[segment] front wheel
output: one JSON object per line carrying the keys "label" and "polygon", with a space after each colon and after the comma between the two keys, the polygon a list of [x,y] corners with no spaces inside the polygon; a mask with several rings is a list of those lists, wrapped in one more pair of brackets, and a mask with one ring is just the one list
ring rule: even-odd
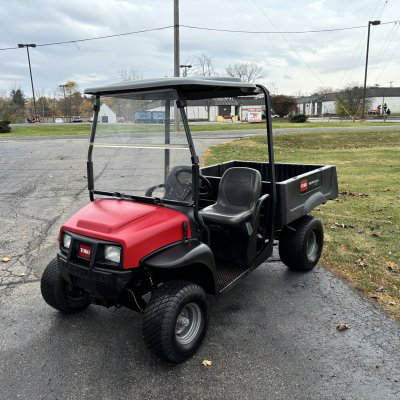
{"label": "front wheel", "polygon": [[148,348],[158,356],[168,361],[175,363],[180,363],[193,355],[197,350],[205,337],[208,326],[208,310],[205,291],[196,284],[185,281],[171,281],[166,283],[156,290],[149,301],[144,312],[143,325],[143,338]]}
{"label": "front wheel", "polygon": [[79,312],[86,308],[90,305],[91,301],[87,292],[83,290],[71,285],[63,279],[59,271],[57,259],[53,259],[46,267],[41,279],[41,291],[43,299],[53,308],[65,314],[70,314]]}
{"label": "front wheel", "polygon": [[323,243],[323,228],[321,222],[316,218],[306,215],[293,223],[289,226],[285,226],[282,230],[279,242],[279,254],[282,262],[291,269],[304,272],[312,270],[318,262],[322,253]]}

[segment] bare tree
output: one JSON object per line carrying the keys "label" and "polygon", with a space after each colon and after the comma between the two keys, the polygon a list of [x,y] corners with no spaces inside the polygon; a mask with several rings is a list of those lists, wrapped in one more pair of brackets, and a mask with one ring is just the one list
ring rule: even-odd
{"label": "bare tree", "polygon": [[272,81],[270,81],[265,85],[268,90],[270,94],[277,94],[279,90],[277,85]]}
{"label": "bare tree", "polygon": [[225,71],[228,76],[235,77],[240,79],[244,82],[253,83],[257,80],[264,77],[264,75],[262,67],[255,63],[236,63],[225,68]]}
{"label": "bare tree", "polygon": [[[200,56],[193,57],[192,64],[193,68],[192,69],[194,75],[209,77],[218,75],[215,70],[212,59],[204,53]],[[210,122],[210,114],[211,100],[206,98],[206,103],[205,107],[207,114],[207,118]]]}
{"label": "bare tree", "polygon": [[[131,101],[131,100],[116,97],[111,100],[109,105],[117,115],[119,121],[133,121],[135,111],[140,111],[143,107],[143,102],[138,100]],[[143,75],[132,67],[128,69],[123,69],[118,71],[122,81],[133,81],[143,79]]]}
{"label": "bare tree", "polygon": [[304,92],[301,90],[296,90],[293,94],[294,97],[305,97],[309,95],[309,93],[305,92]]}
{"label": "bare tree", "polygon": [[[356,115],[363,115],[363,88],[359,86],[354,83],[347,85],[342,91],[336,93],[335,100],[335,108],[338,115],[343,117],[350,116],[354,122]],[[368,110],[371,102],[367,98],[365,105],[366,110]]]}
{"label": "bare tree", "polygon": [[210,57],[203,53],[201,56],[197,56],[193,58],[192,64],[193,68],[192,70],[193,74],[203,76],[216,76],[218,75],[215,70],[212,59]]}
{"label": "bare tree", "polygon": [[120,77],[122,81],[131,81],[136,80],[143,79],[143,77],[141,73],[132,68],[127,69],[123,69],[118,71]]}
{"label": "bare tree", "polygon": [[338,91],[331,87],[318,87],[313,91],[311,95],[323,95],[328,94],[335,93]]}

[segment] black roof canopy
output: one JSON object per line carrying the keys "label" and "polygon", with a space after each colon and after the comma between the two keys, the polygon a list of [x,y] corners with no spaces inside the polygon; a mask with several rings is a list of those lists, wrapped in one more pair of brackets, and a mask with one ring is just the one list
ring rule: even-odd
{"label": "black roof canopy", "polygon": [[255,84],[242,82],[236,78],[215,78],[201,77],[197,78],[185,77],[184,78],[177,77],[171,78],[148,79],[123,82],[101,87],[89,88],[85,90],[85,94],[143,99],[155,99],[166,96],[172,99],[177,97],[189,100],[244,96],[248,96],[258,94],[259,90]]}

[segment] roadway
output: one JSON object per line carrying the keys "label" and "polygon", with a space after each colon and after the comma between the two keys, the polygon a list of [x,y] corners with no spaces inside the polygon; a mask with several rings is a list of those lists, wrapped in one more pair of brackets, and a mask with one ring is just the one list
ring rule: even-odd
{"label": "roadway", "polygon": [[[44,303],[40,295],[39,280],[45,266],[55,256],[59,226],[74,212],[88,202],[86,190],[86,152],[87,138],[64,137],[1,140],[0,147],[0,256],[10,256],[10,261],[0,263],[0,399],[7,399],[231,399],[377,399],[398,400],[400,396],[400,324],[389,317],[370,300],[321,267],[308,274],[301,275],[290,272],[276,258],[259,268],[237,287],[216,301],[210,297],[211,322],[206,340],[196,355],[183,364],[175,366],[160,361],[144,347],[141,337],[141,315],[125,309],[106,309],[94,306],[78,315],[64,317]],[[236,133],[210,138],[208,134],[196,134],[201,150],[212,144],[236,137]],[[351,328],[342,332],[336,329],[338,323],[347,323]],[[212,361],[210,368],[202,365],[204,358]]]}

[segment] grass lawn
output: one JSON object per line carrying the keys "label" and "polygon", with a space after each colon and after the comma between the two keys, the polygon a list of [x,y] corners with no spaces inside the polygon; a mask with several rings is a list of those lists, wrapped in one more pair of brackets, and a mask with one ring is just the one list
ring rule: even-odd
{"label": "grass lawn", "polygon": [[[346,127],[359,127],[361,128],[365,126],[393,126],[393,123],[383,122],[367,122],[362,124],[350,122],[317,122],[295,123],[288,122],[288,120],[284,118],[280,118],[278,119],[273,119],[273,128],[276,129],[305,128],[311,128],[315,129],[319,128]],[[207,131],[252,130],[256,130],[265,129],[265,123],[251,123],[243,122],[241,123],[207,123],[191,126],[191,130],[195,132],[198,131]]]}
{"label": "grass lawn", "polygon": [[[317,130],[310,133],[275,135],[275,157],[277,162],[336,164],[337,168],[340,196],[337,200],[331,201],[311,212],[324,223],[325,238],[323,256],[320,263],[335,273],[347,279],[351,284],[365,292],[379,303],[396,318],[400,319],[400,154],[400,132],[388,131],[361,131],[322,133]],[[211,147],[203,161],[208,165],[233,159],[243,159],[259,161],[266,160],[265,137],[257,136]]]}
{"label": "grass lawn", "polygon": [[76,123],[68,125],[56,125],[58,124],[51,125],[47,125],[35,124],[24,126],[11,126],[11,132],[5,134],[1,134],[0,137],[9,137],[32,136],[48,136],[71,135],[75,135],[90,134],[90,124],[83,124]]}
{"label": "grass lawn", "polygon": [[[75,124],[49,125],[34,124],[23,126],[12,126],[11,132],[6,134],[1,134],[0,137],[38,136],[82,135],[90,133],[90,124],[85,124],[73,123]],[[273,119],[273,126],[275,129],[284,128],[311,128],[315,129],[329,127],[353,127],[357,126],[361,127],[368,126],[393,126],[393,123],[387,123],[383,122],[375,123],[368,122],[363,124],[348,122],[323,122],[293,123],[287,122],[287,119]],[[256,130],[265,129],[265,123],[253,124],[242,122],[244,123],[214,123],[192,124],[190,129],[194,132],[207,131],[227,131],[250,130]],[[160,129],[160,125],[150,125],[138,124],[134,125],[122,124],[118,124],[117,127],[119,132],[137,132],[154,131]]]}

